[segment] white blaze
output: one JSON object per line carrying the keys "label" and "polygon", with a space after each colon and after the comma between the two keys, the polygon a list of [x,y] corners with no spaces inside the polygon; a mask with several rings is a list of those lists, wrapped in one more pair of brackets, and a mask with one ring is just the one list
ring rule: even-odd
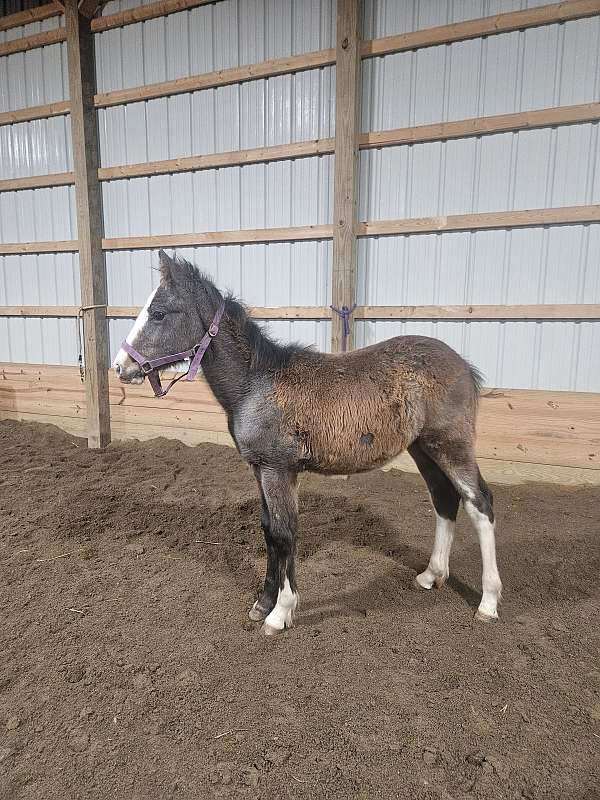
{"label": "white blaze", "polygon": [[[140,332],[144,327],[148,319],[148,311],[151,303],[156,293],[157,289],[154,289],[149,296],[143,308],[137,318],[132,328],[126,338],[126,342],[135,348],[135,342]],[[126,361],[129,357],[127,353],[121,348],[118,352],[113,363],[113,367],[123,367]]]}

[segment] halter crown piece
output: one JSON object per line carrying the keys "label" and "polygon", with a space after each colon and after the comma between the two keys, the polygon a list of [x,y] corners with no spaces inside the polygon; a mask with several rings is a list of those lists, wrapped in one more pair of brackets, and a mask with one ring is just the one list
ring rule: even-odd
{"label": "halter crown piece", "polygon": [[[142,372],[148,379],[157,398],[165,396],[173,385],[184,377],[189,382],[195,379],[201,364],[202,359],[212,340],[218,333],[220,324],[225,308],[225,303],[223,302],[214,317],[211,324],[200,342],[189,350],[152,359],[147,359],[130,345],[127,341],[123,341],[121,347],[139,365]],[[177,376],[163,389],[160,378],[159,370],[163,367],[177,363],[186,359],[192,359],[187,372]]]}

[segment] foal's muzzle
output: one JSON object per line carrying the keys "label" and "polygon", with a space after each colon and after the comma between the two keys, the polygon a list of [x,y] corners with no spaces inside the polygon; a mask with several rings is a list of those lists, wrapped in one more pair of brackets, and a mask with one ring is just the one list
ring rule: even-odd
{"label": "foal's muzzle", "polygon": [[127,361],[131,363],[125,364],[115,362],[113,367],[120,382],[126,384],[140,384],[144,381],[145,375],[138,364],[135,363],[132,359],[128,358]]}

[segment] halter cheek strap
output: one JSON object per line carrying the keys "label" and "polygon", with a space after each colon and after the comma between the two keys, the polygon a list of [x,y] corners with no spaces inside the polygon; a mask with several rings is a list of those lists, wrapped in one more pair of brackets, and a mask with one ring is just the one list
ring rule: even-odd
{"label": "halter cheek strap", "polygon": [[[211,324],[200,342],[189,350],[152,359],[147,359],[126,341],[121,344],[122,349],[138,364],[142,372],[148,379],[156,397],[164,397],[175,383],[184,378],[188,381],[194,380],[200,368],[202,360],[212,340],[218,333],[220,324],[225,308],[225,303],[223,302],[215,315]],[[187,372],[173,378],[167,386],[163,389],[160,378],[159,369],[177,363],[186,359],[191,359],[190,365]]]}

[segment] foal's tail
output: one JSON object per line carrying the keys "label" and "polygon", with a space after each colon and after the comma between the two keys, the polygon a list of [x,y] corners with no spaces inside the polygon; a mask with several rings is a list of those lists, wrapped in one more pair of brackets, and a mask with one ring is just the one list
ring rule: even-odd
{"label": "foal's tail", "polygon": [[483,385],[484,379],[483,375],[479,369],[469,362],[467,364],[472,382],[473,387],[475,396],[475,401],[478,402],[481,392]]}

